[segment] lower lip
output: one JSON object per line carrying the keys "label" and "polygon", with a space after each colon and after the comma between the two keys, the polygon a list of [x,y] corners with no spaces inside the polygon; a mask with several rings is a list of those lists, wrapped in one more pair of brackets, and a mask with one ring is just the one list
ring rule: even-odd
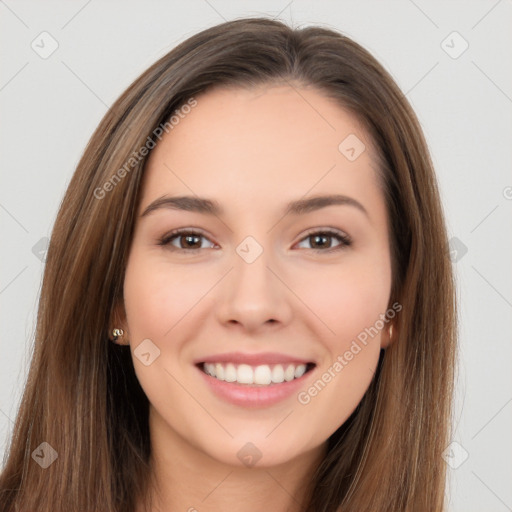
{"label": "lower lip", "polygon": [[297,393],[304,384],[304,382],[313,372],[315,368],[311,369],[302,376],[291,381],[265,386],[254,386],[245,384],[231,383],[217,379],[207,374],[198,367],[196,367],[207,384],[216,396],[232,404],[243,407],[254,408],[258,408],[267,407],[280,402],[288,398],[295,393]]}

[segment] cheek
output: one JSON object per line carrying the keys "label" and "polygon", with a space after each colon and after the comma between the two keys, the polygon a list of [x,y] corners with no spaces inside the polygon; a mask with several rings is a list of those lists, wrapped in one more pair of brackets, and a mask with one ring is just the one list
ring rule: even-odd
{"label": "cheek", "polygon": [[343,349],[344,345],[375,324],[381,314],[385,314],[389,298],[391,279],[390,271],[385,262],[370,264],[359,264],[334,266],[310,276],[304,280],[301,287],[311,309],[328,328],[325,332],[331,348]]}
{"label": "cheek", "polygon": [[330,328],[321,339],[326,350],[326,357],[321,363],[316,380],[298,396],[298,400],[304,407],[312,418],[322,418],[321,424],[314,424],[326,437],[344,423],[360,402],[372,380],[380,356],[380,338],[383,326],[381,315],[385,315],[388,303],[391,283],[390,267],[386,259],[367,261],[359,260],[316,275],[310,282],[309,304],[324,324]]}
{"label": "cheek", "polygon": [[189,312],[207,292],[214,282],[213,276],[198,275],[190,270],[184,271],[178,266],[165,263],[156,259],[152,261],[151,258],[143,257],[134,251],[131,256],[127,267],[124,285],[125,309],[132,338],[153,338],[162,340],[174,327]]}

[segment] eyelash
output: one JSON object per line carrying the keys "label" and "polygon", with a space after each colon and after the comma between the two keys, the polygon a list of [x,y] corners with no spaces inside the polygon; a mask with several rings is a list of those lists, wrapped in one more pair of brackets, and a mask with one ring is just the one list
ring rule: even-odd
{"label": "eyelash", "polygon": [[[340,243],[338,246],[326,249],[318,249],[312,248],[311,251],[320,252],[333,252],[341,250],[352,245],[352,241],[349,236],[337,231],[330,229],[326,229],[324,230],[318,230],[309,232],[306,236],[301,239],[299,243],[316,235],[321,235],[338,239]],[[169,246],[172,251],[196,252],[201,250],[204,248],[179,248],[170,246],[170,242],[175,238],[186,235],[198,236],[207,239],[207,237],[201,232],[188,229],[179,229],[171,232],[159,239],[158,244],[160,246]]]}

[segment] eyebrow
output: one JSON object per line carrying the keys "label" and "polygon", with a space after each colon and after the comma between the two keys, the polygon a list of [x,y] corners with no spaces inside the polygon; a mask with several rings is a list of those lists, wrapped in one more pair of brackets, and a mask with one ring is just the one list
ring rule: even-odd
{"label": "eyebrow", "polygon": [[[162,196],[147,206],[141,215],[141,218],[155,211],[163,208],[174,210],[181,210],[195,212],[208,215],[220,216],[224,214],[224,210],[217,201],[205,198],[190,196]],[[348,196],[335,194],[318,196],[298,200],[288,203],[284,211],[284,215],[301,215],[333,205],[348,205],[356,208],[368,216],[368,212],[360,202]]]}

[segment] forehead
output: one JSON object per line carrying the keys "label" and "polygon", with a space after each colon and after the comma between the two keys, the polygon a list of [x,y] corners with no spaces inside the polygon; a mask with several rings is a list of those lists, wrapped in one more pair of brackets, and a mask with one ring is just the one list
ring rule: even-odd
{"label": "forehead", "polygon": [[[230,202],[255,200],[263,208],[265,201],[294,199],[303,195],[329,192],[356,193],[357,188],[377,191],[377,167],[371,140],[356,117],[316,89],[285,85],[268,85],[249,89],[241,88],[216,88],[196,97],[197,105],[179,117],[179,121],[161,140],[152,151],[146,166],[143,196],[148,200],[166,194],[193,194],[216,197]],[[362,154],[350,160],[345,152],[347,139]]]}

